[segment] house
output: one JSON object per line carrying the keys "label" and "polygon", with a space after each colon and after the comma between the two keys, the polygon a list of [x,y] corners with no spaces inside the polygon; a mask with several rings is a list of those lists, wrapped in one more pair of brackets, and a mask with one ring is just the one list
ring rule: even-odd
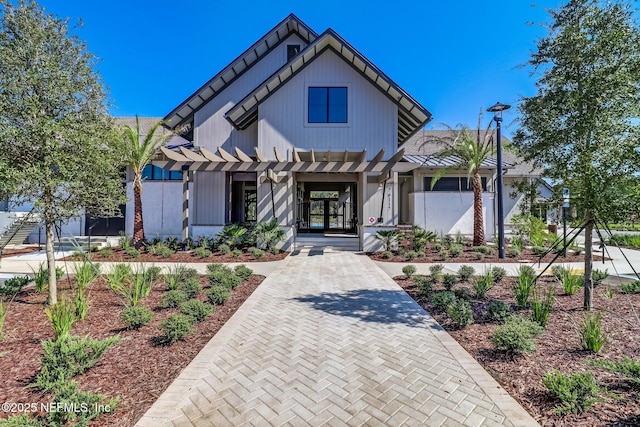
{"label": "house", "polygon": [[[179,138],[174,138],[153,165],[168,171],[182,173],[182,189],[148,203],[144,211],[159,211],[170,205],[181,209],[181,214],[165,213],[155,220],[162,228],[162,235],[193,236],[215,235],[228,223],[268,220],[274,216],[288,235],[284,248],[291,248],[299,237],[315,233],[338,233],[357,236],[360,248],[369,249],[374,241],[371,237],[381,228],[395,227],[399,223],[398,200],[398,174],[412,170],[416,165],[402,161],[403,152],[397,148],[431,121],[431,113],[408,94],[331,28],[319,34],[291,14],[174,109],[163,119],[170,130],[183,129]],[[145,217],[146,234],[151,236],[150,221]],[[182,220],[181,227],[175,228],[176,217]]]}

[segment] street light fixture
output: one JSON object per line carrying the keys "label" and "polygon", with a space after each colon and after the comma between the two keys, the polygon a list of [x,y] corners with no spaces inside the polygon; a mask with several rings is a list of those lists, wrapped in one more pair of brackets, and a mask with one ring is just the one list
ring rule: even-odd
{"label": "street light fixture", "polygon": [[498,102],[485,111],[494,113],[493,119],[496,123],[497,151],[497,182],[496,180],[497,192],[498,238],[499,259],[505,259],[504,236],[504,219],[503,196],[503,181],[502,177],[503,173],[502,162],[501,132],[502,112],[507,110],[512,106]]}

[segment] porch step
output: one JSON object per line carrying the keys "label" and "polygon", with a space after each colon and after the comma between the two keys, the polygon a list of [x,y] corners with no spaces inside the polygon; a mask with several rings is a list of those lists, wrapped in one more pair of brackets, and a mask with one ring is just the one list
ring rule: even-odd
{"label": "porch step", "polygon": [[339,251],[359,251],[359,240],[358,236],[335,236],[318,234],[304,235],[299,234],[296,239],[295,245],[295,249],[329,249]]}

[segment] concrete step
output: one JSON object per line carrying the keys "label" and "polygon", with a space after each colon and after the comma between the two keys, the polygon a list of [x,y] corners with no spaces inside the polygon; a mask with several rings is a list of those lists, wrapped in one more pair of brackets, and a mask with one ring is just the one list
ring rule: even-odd
{"label": "concrete step", "polygon": [[295,244],[295,249],[330,249],[344,251],[359,251],[359,238],[356,236],[334,236],[312,235],[298,235]]}
{"label": "concrete step", "polygon": [[[80,246],[85,251],[89,249],[89,240],[88,236],[80,236],[76,237],[62,237],[59,242],[56,240],[55,245],[56,250],[73,251],[78,250]],[[103,236],[91,236],[91,246],[101,248],[107,246],[107,238]]]}

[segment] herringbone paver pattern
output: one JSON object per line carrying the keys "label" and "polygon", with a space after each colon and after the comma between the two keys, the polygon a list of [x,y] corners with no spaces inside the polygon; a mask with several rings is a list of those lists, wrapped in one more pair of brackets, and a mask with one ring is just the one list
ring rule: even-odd
{"label": "herringbone paver pattern", "polygon": [[273,272],[158,400],[137,425],[142,427],[163,425],[186,426],[495,426],[537,425],[533,419],[454,341],[430,317],[366,256],[352,253],[328,253],[318,256],[303,253],[290,257],[283,266]]}

